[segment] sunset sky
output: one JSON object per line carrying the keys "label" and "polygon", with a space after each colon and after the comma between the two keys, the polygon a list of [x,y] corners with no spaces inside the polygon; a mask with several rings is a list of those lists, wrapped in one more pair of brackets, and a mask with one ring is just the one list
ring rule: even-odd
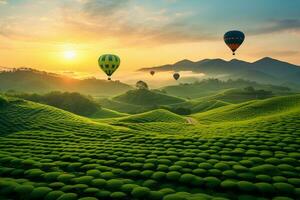
{"label": "sunset sky", "polygon": [[294,0],[189,0],[53,0],[0,0],[0,66],[11,67],[18,67],[25,66],[45,70],[61,72],[71,72],[76,71],[88,74],[101,74],[97,65],[97,60],[100,55],[106,53],[113,53],[119,55],[121,59],[121,66],[117,74],[121,74],[127,71],[133,71],[139,68],[173,63],[183,59],[189,59],[195,61],[207,58],[222,58],[228,60],[233,58],[230,51],[223,41],[223,35],[227,30],[237,29],[243,31],[246,35],[246,39],[243,45],[237,52],[236,58],[249,61],[254,61],[262,57],[268,56],[283,60],[300,65],[300,0]]}

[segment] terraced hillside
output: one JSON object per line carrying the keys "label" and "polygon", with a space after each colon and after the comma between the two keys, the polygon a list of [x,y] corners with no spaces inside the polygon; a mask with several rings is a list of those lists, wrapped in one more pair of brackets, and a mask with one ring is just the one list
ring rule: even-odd
{"label": "terraced hillside", "polygon": [[36,130],[61,132],[68,131],[80,130],[82,132],[93,132],[96,130],[101,130],[105,132],[110,132],[114,131],[111,127],[105,124],[97,123],[87,118],[81,117],[71,113],[53,107],[24,100],[16,98],[12,98],[0,96],[0,116],[0,134],[7,134],[22,131],[32,131]]}
{"label": "terraced hillside", "polygon": [[243,103],[235,105],[231,105],[220,108],[207,112],[193,115],[194,117],[202,121],[228,122],[232,121],[253,120],[260,120],[260,118],[265,117],[269,118],[278,115],[285,115],[297,113],[300,113],[300,95],[290,95],[292,96],[277,97],[269,99],[263,100],[256,100]]}
{"label": "terraced hillside", "polygon": [[[147,123],[130,123],[122,122],[122,127],[106,125],[47,106],[20,100],[1,97],[0,102],[1,128],[9,126],[14,128],[6,128],[7,134],[1,133],[0,138],[0,199],[44,199],[48,200],[57,199],[61,200],[68,199],[94,200],[98,199],[113,200],[117,199],[164,200],[183,200],[258,199],[263,200],[267,199],[284,200],[297,199],[300,195],[300,120],[298,111],[286,111],[278,115],[271,111],[274,107],[269,109],[270,118],[266,116],[261,120],[249,120],[221,123],[208,111],[207,119],[216,119],[211,125],[202,123],[202,114],[198,117],[199,123],[193,124],[159,122]],[[299,104],[299,96],[276,98],[272,99],[279,105],[291,106],[292,103],[286,103],[287,98],[292,98],[295,106]],[[268,103],[264,99],[261,103]],[[4,120],[6,125],[1,125]]]}
{"label": "terraced hillside", "polygon": [[88,117],[93,118],[101,119],[105,118],[111,118],[122,117],[127,116],[127,114],[119,112],[105,108],[100,108],[102,109],[99,109],[92,115]]}
{"label": "terraced hillside", "polygon": [[115,110],[119,112],[123,112],[132,114],[146,112],[160,107],[160,106],[173,104],[185,102],[185,100],[181,98],[176,97],[161,93],[162,92],[151,90],[140,89],[136,90],[131,90],[121,95],[114,97],[110,99],[100,99],[99,101],[102,106],[109,109]]}
{"label": "terraced hillside", "polygon": [[155,110],[140,114],[133,115],[128,117],[122,118],[118,121],[130,123],[138,123],[157,122],[169,122],[186,123],[187,121],[187,120],[179,115],[173,113],[169,111],[161,109],[157,109],[159,110]]}

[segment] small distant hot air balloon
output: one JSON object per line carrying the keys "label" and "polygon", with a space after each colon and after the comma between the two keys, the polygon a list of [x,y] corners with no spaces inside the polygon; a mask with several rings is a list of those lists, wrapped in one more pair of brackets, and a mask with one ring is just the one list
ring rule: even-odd
{"label": "small distant hot air balloon", "polygon": [[150,73],[152,76],[155,74],[155,71],[151,70]]}
{"label": "small distant hot air balloon", "polygon": [[178,73],[174,73],[173,76],[174,79],[177,80],[180,78],[180,74]]}
{"label": "small distant hot air balloon", "polygon": [[240,31],[235,30],[233,31],[228,31],[224,36],[224,40],[227,46],[232,50],[233,54],[234,56],[235,54],[235,52],[240,46],[243,42],[245,38],[245,37],[244,33]]}
{"label": "small distant hot air balloon", "polygon": [[108,80],[111,80],[111,76],[118,68],[120,64],[120,59],[117,55],[109,54],[105,54],[101,56],[100,56],[98,60],[99,67],[105,72],[108,77]]}

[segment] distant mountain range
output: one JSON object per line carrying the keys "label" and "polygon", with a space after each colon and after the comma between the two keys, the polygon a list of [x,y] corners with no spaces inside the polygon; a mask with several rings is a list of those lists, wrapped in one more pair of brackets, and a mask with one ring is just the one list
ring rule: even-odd
{"label": "distant mountain range", "polygon": [[290,84],[295,84],[300,85],[300,66],[299,66],[282,61],[274,59],[269,57],[265,57],[252,63],[240,60],[235,59],[227,61],[220,59],[206,59],[194,62],[186,59],[172,64],[140,69],[140,71],[147,71],[151,70],[160,71],[191,71],[197,73],[203,73],[209,77],[216,77],[226,79],[235,79],[240,78],[263,83]]}
{"label": "distant mountain range", "polygon": [[119,81],[111,81],[101,80],[94,78],[86,79],[82,80],[68,77],[53,73],[50,73],[28,68],[22,68],[16,69],[4,70],[0,72],[0,91],[7,91],[12,90],[17,92],[38,93],[46,93],[52,91],[60,91],[77,92],[90,95],[97,96],[113,96],[121,94],[133,88],[132,87]]}

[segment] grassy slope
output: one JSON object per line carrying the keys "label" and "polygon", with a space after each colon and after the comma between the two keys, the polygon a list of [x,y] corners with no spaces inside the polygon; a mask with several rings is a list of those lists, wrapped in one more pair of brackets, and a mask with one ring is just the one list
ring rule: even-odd
{"label": "grassy slope", "polygon": [[[252,183],[262,182],[255,175],[272,173],[272,176],[288,181],[293,180],[292,185],[288,189],[289,193],[282,191],[277,191],[269,195],[268,199],[278,196],[286,196],[296,200],[296,194],[294,188],[299,188],[299,182],[294,183],[299,179],[299,144],[300,125],[299,112],[287,111],[299,105],[299,96],[292,97],[273,98],[269,104],[265,100],[256,102],[265,102],[266,108],[271,105],[280,105],[285,108],[283,114],[278,115],[270,112],[271,117],[266,120],[249,120],[230,123],[196,124],[168,123],[164,122],[142,123],[127,123],[127,126],[138,131],[131,131],[112,127],[47,106],[20,100],[0,98],[0,130],[9,126],[14,127],[13,134],[0,135],[0,186],[6,186],[0,189],[0,199],[23,199],[15,196],[16,192],[7,189],[5,182],[9,181],[9,187],[16,182],[32,185],[36,187],[47,186],[56,190],[62,190],[66,193],[75,192],[79,198],[87,196],[85,186],[95,189],[95,185],[91,184],[87,176],[91,173],[92,178],[104,182],[106,186],[100,185],[96,187],[109,194],[120,190],[115,184],[117,179],[123,184],[130,183],[149,188],[151,192],[166,188],[176,191],[184,191],[186,195],[192,199],[215,199],[211,197],[197,197],[193,195],[204,193],[219,197],[228,197],[225,199],[262,199],[263,194],[257,190],[249,191],[247,187],[239,188],[235,184],[235,190],[220,187],[212,189],[209,183],[214,183],[217,177],[221,182],[230,179],[233,171],[235,181],[249,181],[246,186]],[[168,172],[175,169],[181,174],[191,173],[197,177],[197,183],[192,180],[183,181],[177,177],[172,176]],[[67,179],[58,179],[64,182],[60,187],[56,178],[48,179],[43,175],[48,172],[54,172],[60,175],[73,175],[77,178]],[[161,171],[168,173],[167,177],[160,177],[152,178],[151,173]],[[29,169],[42,169],[42,175],[25,173]],[[280,169],[275,163],[272,170],[262,168],[267,164],[278,162],[282,165]],[[259,171],[249,178],[252,167],[260,167],[263,172]],[[188,199],[179,197],[167,198],[165,194],[161,199]],[[134,199],[131,192],[126,190],[129,199]],[[30,197],[31,192],[23,194]],[[268,110],[275,110],[271,106]],[[219,115],[227,113],[222,111]],[[230,173],[226,175],[225,170]],[[150,195],[149,199],[154,199]]]}
{"label": "grassy slope", "polygon": [[127,116],[127,114],[119,112],[105,108],[101,108],[97,110],[93,115],[89,116],[89,118],[101,119],[104,118],[115,118],[120,117]]}
{"label": "grassy slope", "polygon": [[152,110],[159,107],[159,106],[180,103],[185,102],[185,100],[184,99],[171,96],[156,91],[146,90],[132,90],[125,93],[123,94],[115,97],[111,99],[100,99],[99,101],[102,106],[106,108],[120,112],[133,114],[140,113]]}
{"label": "grassy slope", "polygon": [[263,99],[273,97],[271,96],[261,96],[253,94],[248,93],[241,89],[227,89],[219,92],[219,93],[195,99],[183,103],[175,104],[177,105],[172,105],[173,109],[175,107],[181,107],[190,108],[192,112],[192,113],[196,113],[208,111],[216,108],[232,104],[240,103],[245,102],[252,100],[259,99]]}
{"label": "grassy slope", "polygon": [[123,122],[136,123],[156,122],[169,122],[186,123],[186,119],[178,115],[166,110],[160,109],[156,110],[155,110],[139,114],[133,115],[126,117],[120,119],[119,121]]}
{"label": "grassy slope", "polygon": [[166,105],[183,102],[186,100],[174,96],[170,96],[156,91],[146,90],[131,90],[119,96],[113,98],[114,100],[125,103],[136,105],[147,106]]}
{"label": "grassy slope", "polygon": [[272,95],[259,95],[251,93],[245,92],[245,90],[241,89],[226,89],[214,95],[209,96],[196,99],[195,100],[205,101],[210,100],[216,100],[223,101],[229,103],[240,103],[252,100],[260,99],[264,99],[269,98],[274,96]]}
{"label": "grassy slope", "polygon": [[197,118],[199,121],[226,122],[234,121],[251,120],[251,119],[256,120],[262,117],[271,117],[275,115],[286,115],[291,113],[295,113],[295,112],[300,114],[300,95],[290,95],[292,96],[276,97],[264,100],[256,100],[243,103],[235,105],[230,105],[216,109],[203,113],[193,115],[193,117]]}
{"label": "grassy slope", "polygon": [[0,134],[6,134],[14,132],[30,130],[55,131],[61,132],[74,130],[81,130],[82,132],[89,131],[105,131],[112,132],[114,127],[105,124],[97,123],[87,118],[81,117],[66,111],[42,104],[32,102],[16,98],[11,98],[0,96],[0,116]]}

